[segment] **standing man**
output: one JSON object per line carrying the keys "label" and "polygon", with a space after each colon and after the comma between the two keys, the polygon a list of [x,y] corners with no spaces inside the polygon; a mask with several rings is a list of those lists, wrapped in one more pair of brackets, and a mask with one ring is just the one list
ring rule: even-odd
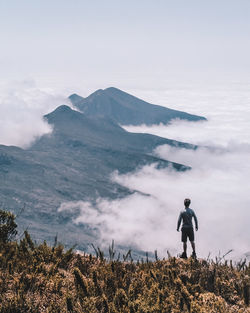
{"label": "standing man", "polygon": [[198,221],[196,216],[194,212],[191,208],[189,208],[191,201],[190,199],[185,199],[184,201],[185,209],[180,213],[177,225],[177,230],[178,232],[182,221],[182,229],[181,227],[182,234],[181,239],[183,243],[183,252],[181,256],[183,258],[187,258],[187,238],[189,238],[193,250],[192,255],[192,257],[196,258],[195,246],[194,237],[194,233],[192,221],[192,218],[194,218],[196,231],[198,231]]}

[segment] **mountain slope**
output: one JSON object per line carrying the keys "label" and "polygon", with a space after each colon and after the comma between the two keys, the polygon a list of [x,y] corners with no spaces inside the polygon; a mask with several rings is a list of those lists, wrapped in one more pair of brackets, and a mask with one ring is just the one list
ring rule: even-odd
{"label": "mountain slope", "polygon": [[71,95],[69,98],[73,105],[88,116],[103,116],[111,118],[119,124],[124,125],[139,125],[144,124],[149,125],[162,123],[167,124],[173,119],[182,119],[192,121],[197,121],[206,120],[206,118],[201,116],[193,115],[180,111],[174,110],[157,105],[153,105],[118,89],[113,87],[111,87],[104,90],[98,90],[86,98],[81,97],[76,94]]}
{"label": "mountain slope", "polygon": [[[30,230],[36,238],[42,238],[51,241],[55,234],[59,233],[67,237],[62,241],[69,243],[81,242],[80,246],[83,248],[93,235],[90,228],[80,232],[79,227],[72,225],[71,220],[67,215],[58,215],[57,210],[62,202],[88,200],[94,202],[98,197],[113,198],[122,197],[134,192],[110,180],[110,174],[116,170],[121,173],[126,173],[144,165],[154,163],[161,167],[170,166],[179,171],[188,170],[186,166],[157,158],[151,153],[158,145],[166,144],[194,149],[195,146],[151,135],[129,133],[111,120],[106,118],[91,118],[66,106],[61,106],[44,118],[53,126],[53,132],[40,138],[30,148],[25,150],[15,147],[0,146],[0,176],[2,183],[0,187],[0,195],[3,208],[13,208],[15,212],[26,203],[26,207],[20,218],[20,225],[30,225]],[[68,235],[61,231],[66,227]]]}
{"label": "mountain slope", "polygon": [[[194,148],[196,146],[148,134],[137,134],[128,132],[118,125],[112,119],[104,117],[89,117],[71,109],[67,106],[64,105],[59,107],[51,113],[45,116],[48,123],[53,125],[54,129],[53,135],[61,135],[72,138],[75,142],[80,141],[82,144],[101,147],[111,147],[116,150],[129,151],[129,150],[150,153],[159,145],[166,144],[186,148]],[[35,146],[42,143],[38,141]],[[43,139],[47,139],[46,135]]]}

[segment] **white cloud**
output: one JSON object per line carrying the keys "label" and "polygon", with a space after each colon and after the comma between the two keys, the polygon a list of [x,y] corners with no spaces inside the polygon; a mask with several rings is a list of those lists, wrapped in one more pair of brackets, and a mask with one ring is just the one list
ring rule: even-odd
{"label": "white cloud", "polygon": [[148,100],[149,102],[194,114],[205,116],[209,122],[193,122],[174,120],[167,128],[163,125],[154,125],[150,127],[144,125],[138,126],[129,126],[123,127],[129,131],[134,132],[151,133],[160,136],[188,142],[201,145],[219,145],[227,146],[230,142],[243,143],[249,143],[250,125],[250,96],[249,81],[242,82],[216,82],[213,84],[207,82],[203,83],[192,82],[182,85],[179,83],[167,82],[168,88],[163,90],[151,91],[134,91],[138,96]]}
{"label": "white cloud", "polygon": [[[154,241],[152,235],[152,228],[160,225],[156,223],[154,207],[161,211],[161,214],[164,214],[164,207],[156,198],[135,193],[135,194],[125,198],[117,200],[109,201],[105,199],[99,199],[95,207],[87,202],[65,203],[59,208],[59,212],[66,210],[79,210],[80,212],[79,216],[73,221],[76,223],[86,223],[95,228],[97,228],[100,238],[99,245],[106,246],[111,243],[114,238],[116,242],[125,246],[130,246],[147,249],[150,246],[154,246]],[[145,234],[147,231],[152,240],[151,245],[148,239],[145,243]]]}
{"label": "white cloud", "polygon": [[[199,114],[200,107],[203,114],[209,118],[207,123],[191,123],[180,121],[174,121],[171,126],[136,127],[127,128],[133,131],[154,133],[161,136],[199,144],[204,147],[195,151],[161,146],[154,152],[161,157],[192,166],[192,170],[182,173],[171,170],[158,170],[153,166],[145,166],[142,170],[124,175],[113,174],[113,179],[120,184],[150,196],[137,193],[126,198],[110,201],[106,199],[99,199],[95,208],[89,203],[79,203],[80,214],[74,222],[79,223],[89,223],[98,231],[100,243],[108,245],[113,238],[117,243],[125,245],[134,245],[148,251],[157,249],[161,255],[166,255],[166,248],[175,254],[181,251],[180,233],[176,233],[176,225],[179,212],[183,207],[183,199],[187,197],[192,199],[191,207],[196,211],[199,220],[200,228],[196,235],[197,251],[199,256],[206,257],[211,251],[213,257],[220,253],[225,253],[231,249],[235,250],[229,257],[238,256],[250,250],[249,206],[250,200],[249,187],[250,167],[249,163],[250,155],[250,126],[249,122],[250,108],[249,104],[250,94],[246,87],[239,84],[238,88],[208,89],[197,94],[197,100],[190,90],[186,92],[187,97],[184,110]],[[74,204],[70,203],[62,205],[61,209],[74,208]],[[181,95],[177,93],[171,96],[177,103]],[[203,103],[199,108],[198,103]]]}
{"label": "white cloud", "polygon": [[26,148],[38,137],[52,131],[51,126],[46,123],[43,119],[43,115],[47,114],[61,104],[65,103],[65,98],[63,95],[55,93],[54,91],[44,88],[38,88],[33,80],[27,80],[20,82],[14,82],[0,86],[0,144],[7,145],[13,145]]}
{"label": "white cloud", "polygon": [[250,166],[247,162],[249,158],[249,152],[236,152],[232,156],[231,152],[212,152],[203,148],[195,152],[176,149],[163,146],[158,149],[159,156],[169,158],[189,159],[193,167],[192,171],[177,173],[172,170],[157,170],[153,165],[144,167],[141,171],[124,175],[114,174],[113,179],[117,182],[132,189],[138,190],[151,196],[147,196],[137,193],[125,198],[111,201],[104,199],[99,199],[95,208],[89,203],[82,202],[62,204],[60,210],[79,208],[80,212],[79,216],[73,221],[77,223],[86,223],[97,230],[99,237],[99,244],[107,247],[113,238],[118,244],[137,247],[147,251],[158,250],[161,256],[166,255],[166,250],[170,250],[174,254],[181,251],[180,234],[176,232],[176,225],[179,212],[183,207],[183,199],[189,196],[192,200],[191,207],[195,210],[199,220],[200,228],[197,234],[197,250],[200,256],[206,257],[212,251],[213,256],[218,255],[220,251],[225,252],[234,248],[234,254],[239,255],[249,250],[249,241],[250,235],[249,222],[250,218],[249,207],[250,199],[248,178],[243,172],[250,173]]}

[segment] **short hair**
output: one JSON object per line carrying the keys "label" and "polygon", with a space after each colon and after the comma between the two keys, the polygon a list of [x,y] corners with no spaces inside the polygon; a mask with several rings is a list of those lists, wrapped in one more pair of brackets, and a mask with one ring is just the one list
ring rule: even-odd
{"label": "short hair", "polygon": [[190,205],[191,201],[189,198],[186,198],[184,201],[184,205]]}

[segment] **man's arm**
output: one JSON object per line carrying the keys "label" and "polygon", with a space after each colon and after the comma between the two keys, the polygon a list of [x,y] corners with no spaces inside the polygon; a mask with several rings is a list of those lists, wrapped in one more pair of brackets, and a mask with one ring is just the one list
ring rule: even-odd
{"label": "man's arm", "polygon": [[196,232],[198,229],[198,220],[194,211],[193,212],[193,217],[194,217]]}
{"label": "man's arm", "polygon": [[182,213],[180,213],[178,220],[177,227],[177,231],[179,231],[179,228],[181,224],[182,218]]}

